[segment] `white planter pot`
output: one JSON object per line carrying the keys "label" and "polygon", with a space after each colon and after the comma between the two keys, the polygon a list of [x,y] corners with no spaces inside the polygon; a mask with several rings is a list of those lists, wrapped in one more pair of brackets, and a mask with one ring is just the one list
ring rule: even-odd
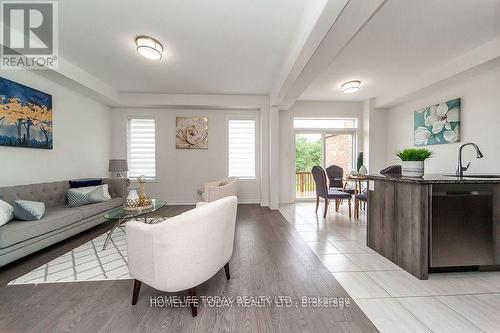
{"label": "white planter pot", "polygon": [[424,174],[424,161],[402,161],[402,176],[407,177],[422,177]]}

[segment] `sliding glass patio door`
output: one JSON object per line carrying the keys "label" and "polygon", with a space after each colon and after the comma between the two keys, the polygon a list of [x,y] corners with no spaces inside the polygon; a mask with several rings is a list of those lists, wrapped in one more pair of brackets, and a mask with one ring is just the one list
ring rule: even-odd
{"label": "sliding glass patio door", "polygon": [[324,138],[324,166],[325,168],[331,165],[336,165],[341,167],[344,171],[344,175],[350,172],[354,168],[355,146],[355,138],[353,132],[349,133],[325,133]]}
{"label": "sliding glass patio door", "polygon": [[312,175],[311,170],[314,165],[323,165],[323,134],[319,132],[317,133],[312,132],[308,133],[295,133],[295,195],[296,199],[315,198],[315,184]]}
{"label": "sliding glass patio door", "polygon": [[310,130],[295,130],[295,196],[296,200],[309,199],[315,198],[315,185],[311,170],[314,165],[319,165],[325,168],[334,164],[339,166],[344,170],[344,174],[348,173],[354,168],[356,152],[356,131],[350,130],[324,130],[320,131]]}

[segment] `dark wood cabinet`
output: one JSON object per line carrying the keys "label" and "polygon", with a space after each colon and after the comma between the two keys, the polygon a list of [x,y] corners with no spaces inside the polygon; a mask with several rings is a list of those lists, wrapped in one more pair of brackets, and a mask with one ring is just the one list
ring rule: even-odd
{"label": "dark wood cabinet", "polygon": [[438,184],[432,182],[387,180],[378,176],[369,180],[368,202],[367,245],[419,279],[428,279],[429,267],[446,267],[482,265],[500,265],[500,184],[496,183],[484,184],[462,183]]}
{"label": "dark wood cabinet", "polygon": [[407,183],[373,180],[373,190],[369,190],[368,204],[367,245],[402,268],[420,279],[427,279],[428,273],[428,230],[429,192],[428,185],[424,185]]}

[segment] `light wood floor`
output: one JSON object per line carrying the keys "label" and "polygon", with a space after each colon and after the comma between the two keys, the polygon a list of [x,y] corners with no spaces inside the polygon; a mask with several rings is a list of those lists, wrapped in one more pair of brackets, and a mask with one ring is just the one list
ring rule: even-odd
{"label": "light wood floor", "polygon": [[346,203],[342,205],[339,212],[335,212],[334,206],[329,208],[327,218],[323,219],[322,205],[316,215],[314,203],[285,204],[280,207],[280,211],[303,239],[317,255],[341,285],[357,303],[369,318],[381,332],[451,332],[500,332],[500,271],[480,272],[431,273],[428,280],[419,280],[366,246],[366,212],[362,212],[359,220],[349,219]]}
{"label": "light wood floor", "polygon": [[[162,308],[150,306],[150,296],[160,296],[165,294],[143,285],[137,306],[131,306],[132,280],[7,286],[8,282],[84,243],[109,229],[109,224],[97,227],[38,253],[0,269],[0,332],[221,332],[376,332],[375,327],[352,300],[350,308],[298,308],[289,309],[273,307],[255,308],[243,308],[233,307],[221,309],[202,307],[197,318],[192,318],[188,308]],[[350,297],[291,225],[287,223],[280,213],[255,205],[239,205],[234,254],[230,263],[232,280],[226,281],[223,271],[199,287],[198,295],[243,296],[290,296],[297,300],[304,296]],[[166,207],[159,215],[172,216],[192,207]]]}

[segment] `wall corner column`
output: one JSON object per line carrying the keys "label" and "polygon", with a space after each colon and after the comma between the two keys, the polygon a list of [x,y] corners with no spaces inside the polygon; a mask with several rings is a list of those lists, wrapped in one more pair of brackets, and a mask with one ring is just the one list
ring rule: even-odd
{"label": "wall corner column", "polygon": [[279,173],[279,109],[277,106],[271,105],[269,109],[269,129],[270,133],[269,148],[269,162],[270,167],[269,180],[269,187],[270,209],[276,210],[279,209],[280,178]]}

